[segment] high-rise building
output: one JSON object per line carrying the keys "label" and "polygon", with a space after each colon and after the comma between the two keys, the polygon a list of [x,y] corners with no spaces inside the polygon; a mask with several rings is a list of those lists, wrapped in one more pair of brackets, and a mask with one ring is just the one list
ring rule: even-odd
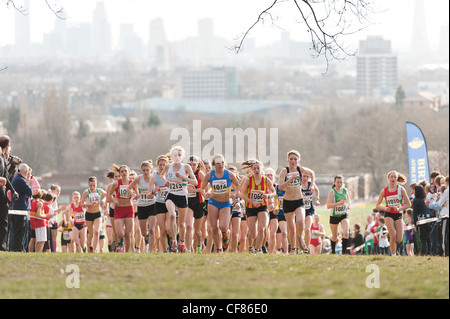
{"label": "high-rise building", "polygon": [[106,10],[103,2],[97,2],[96,8],[94,9],[93,16],[92,39],[92,44],[93,54],[97,56],[102,56],[111,54],[111,28],[107,18]]}
{"label": "high-rise building", "polygon": [[119,50],[131,54],[136,57],[141,57],[143,53],[143,46],[141,38],[135,33],[133,24],[129,23],[121,24],[120,25],[119,46]]}
{"label": "high-rise building", "polygon": [[357,93],[364,96],[372,96],[376,97],[387,96],[392,96],[396,91],[398,84],[398,75],[397,56],[391,52],[391,44],[390,40],[385,40],[380,36],[368,36],[366,40],[360,41],[359,48],[359,52],[357,58]]}
{"label": "high-rise building", "polygon": [[214,21],[210,18],[206,18],[198,20],[198,42],[199,56],[203,61],[207,61],[213,57],[214,57],[215,42],[214,39]]}
{"label": "high-rise building", "polygon": [[428,39],[427,26],[425,17],[424,4],[424,0],[415,0],[414,17],[412,31],[411,43],[410,48],[410,55],[418,57],[428,57],[430,54],[430,48]]}
{"label": "high-rise building", "polygon": [[21,55],[27,55],[30,45],[30,18],[29,11],[30,5],[29,0],[25,0],[21,9],[16,10],[15,17],[15,40],[16,52]]}
{"label": "high-rise building", "polygon": [[153,59],[155,66],[159,68],[166,69],[169,67],[169,58],[168,45],[165,30],[163,19],[159,18],[150,21],[149,44],[148,42],[149,52],[150,55]]}
{"label": "high-rise building", "polygon": [[163,46],[167,44],[167,40],[166,35],[163,19],[159,18],[157,18],[150,21],[149,36],[149,42],[150,50],[159,46]]}
{"label": "high-rise building", "polygon": [[203,68],[199,69],[191,69],[180,72],[177,83],[177,96],[181,98],[190,99],[227,99],[236,98],[238,94],[237,71],[233,68]]}
{"label": "high-rise building", "polygon": [[438,51],[438,56],[439,61],[448,62],[449,60],[449,25],[447,21],[447,24],[440,27],[440,37]]}

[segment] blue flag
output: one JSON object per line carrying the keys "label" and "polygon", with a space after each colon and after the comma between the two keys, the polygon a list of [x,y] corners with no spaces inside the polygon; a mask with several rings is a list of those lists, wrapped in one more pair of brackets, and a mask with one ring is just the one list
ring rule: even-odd
{"label": "blue flag", "polygon": [[427,151],[426,142],[422,132],[418,126],[410,122],[406,122],[407,143],[408,147],[409,180],[413,183],[417,183],[423,180],[430,181],[429,172],[428,156]]}

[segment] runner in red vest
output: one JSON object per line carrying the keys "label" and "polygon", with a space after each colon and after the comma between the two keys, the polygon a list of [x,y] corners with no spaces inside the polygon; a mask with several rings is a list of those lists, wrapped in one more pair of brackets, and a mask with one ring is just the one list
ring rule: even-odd
{"label": "runner in red vest", "polygon": [[[381,190],[376,206],[377,210],[385,210],[385,221],[390,237],[390,247],[392,256],[396,256],[397,246],[401,244],[403,236],[403,228],[402,211],[403,211],[411,207],[411,203],[405,189],[401,185],[406,184],[406,177],[396,171],[392,171],[388,173],[387,177],[389,185]],[[382,205],[383,198],[386,206]]]}

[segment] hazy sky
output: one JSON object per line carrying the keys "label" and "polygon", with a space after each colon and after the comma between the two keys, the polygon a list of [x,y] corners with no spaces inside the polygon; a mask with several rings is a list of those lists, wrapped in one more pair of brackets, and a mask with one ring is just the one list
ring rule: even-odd
{"label": "hazy sky", "polygon": [[[112,29],[113,45],[117,43],[119,26],[122,23],[133,23],[136,33],[141,36],[146,44],[148,38],[149,20],[159,17],[164,19],[167,36],[169,40],[176,40],[197,35],[197,23],[198,19],[209,17],[214,18],[214,30],[215,34],[230,40],[230,43],[253,23],[260,12],[270,5],[274,0],[115,0],[103,0]],[[411,41],[415,0],[375,0],[377,10],[385,12],[375,14],[371,16],[372,25],[365,31],[349,38],[355,43],[369,35],[383,35],[385,39],[391,39],[394,50],[408,50]],[[432,47],[438,47],[439,34],[441,26],[448,26],[449,16],[449,0],[424,0],[424,7],[427,31],[429,35],[429,42]],[[44,0],[30,0],[29,18],[31,25],[31,42],[42,42],[43,34],[52,31],[55,21],[55,16],[48,8]],[[97,1],[93,0],[48,0],[58,7],[63,7],[68,17],[67,21],[68,25],[92,21],[92,13]],[[276,12],[280,17],[276,24],[290,33],[292,39],[308,41],[308,37],[302,24],[297,23],[300,17],[291,13],[296,11],[292,1],[286,1],[279,4]],[[0,46],[14,43],[14,17],[16,13],[15,9],[6,6],[5,1],[1,0],[0,5]],[[267,23],[254,30],[253,35],[258,46],[280,38],[280,29]],[[15,0],[19,5],[22,0]]]}

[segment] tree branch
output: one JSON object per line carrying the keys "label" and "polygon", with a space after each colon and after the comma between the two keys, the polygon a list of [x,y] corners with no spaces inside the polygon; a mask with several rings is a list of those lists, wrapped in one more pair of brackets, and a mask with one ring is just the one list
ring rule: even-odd
{"label": "tree branch", "polygon": [[46,3],[50,10],[54,13],[56,17],[62,20],[66,19],[67,18],[64,10],[63,7],[56,9],[57,8],[56,4],[51,4],[50,5],[49,0],[45,0]]}
{"label": "tree branch", "polygon": [[[374,12],[371,6],[374,0],[285,0],[293,2],[301,18],[300,22],[305,23],[306,29],[310,35],[310,39],[313,51],[316,53],[312,55],[315,59],[320,56],[324,56],[326,63],[326,71],[323,73],[327,73],[329,66],[330,60],[345,60],[346,57],[355,55],[356,51],[348,51],[341,38],[354,34],[368,27],[370,23],[368,18],[370,13]],[[235,53],[241,52],[243,48],[243,44],[252,29],[256,27],[263,19],[267,15],[271,16],[271,11],[275,5],[282,0],[275,0],[271,5],[260,13],[257,19],[240,38],[239,42],[233,49]],[[352,22],[357,21],[356,27]]]}
{"label": "tree branch", "polygon": [[[55,3],[51,3],[49,0],[45,0],[45,2],[48,7],[53,13],[56,17],[62,20],[66,19],[67,18],[64,11],[63,7],[58,7]],[[28,8],[26,8],[22,6],[17,6],[14,0],[6,0],[6,5],[10,7],[10,5],[20,13],[24,15],[28,15]]]}
{"label": "tree branch", "polygon": [[256,21],[248,28],[246,32],[243,33],[240,38],[239,44],[230,49],[234,50],[236,54],[237,53],[241,52],[243,49],[243,44],[245,40],[250,32],[261,20],[264,21],[264,15],[268,14],[270,18],[271,16],[272,22],[273,20],[271,14],[269,14],[269,11],[276,5],[279,0],[275,0],[270,6],[261,12],[258,16]]}

